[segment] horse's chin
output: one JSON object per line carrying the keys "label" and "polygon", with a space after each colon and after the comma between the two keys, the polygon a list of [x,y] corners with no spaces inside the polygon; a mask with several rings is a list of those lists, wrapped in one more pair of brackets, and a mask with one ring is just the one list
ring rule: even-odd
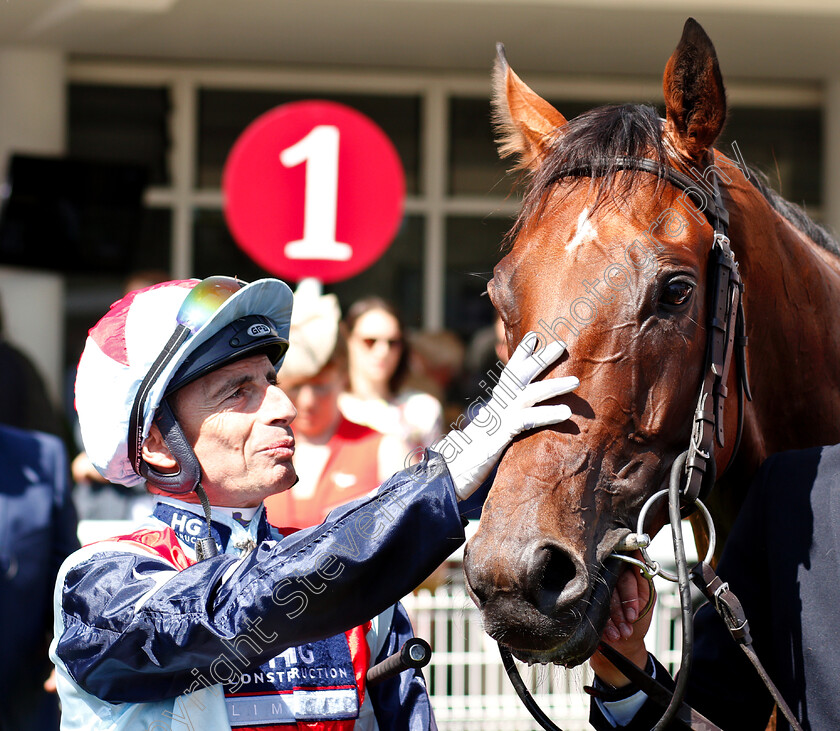
{"label": "horse's chin", "polygon": [[585,662],[596,650],[603,630],[609,617],[611,595],[618,578],[617,561],[613,560],[597,574],[591,577],[592,589],[588,596],[554,616],[546,615],[530,604],[510,599],[483,607],[485,630],[502,645],[506,646],[517,659],[528,664],[550,663],[573,667]]}
{"label": "horse's chin", "polygon": [[537,664],[551,664],[560,665],[571,668],[581,664],[593,654],[598,646],[599,636],[591,627],[580,624],[571,635],[563,639],[561,643],[549,649],[543,651],[508,648],[517,659],[530,665]]}

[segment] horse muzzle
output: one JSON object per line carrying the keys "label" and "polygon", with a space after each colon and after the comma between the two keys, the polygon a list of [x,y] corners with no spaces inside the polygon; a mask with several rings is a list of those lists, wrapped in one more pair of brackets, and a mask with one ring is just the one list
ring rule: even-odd
{"label": "horse muzzle", "polygon": [[606,564],[598,564],[593,570],[576,554],[558,543],[543,539],[525,547],[518,558],[502,567],[493,560],[481,559],[480,531],[465,550],[464,565],[468,591],[481,610],[485,632],[508,648],[520,661],[545,663],[550,662],[573,666],[585,661],[595,651],[609,614],[611,594],[617,580],[621,565],[614,559],[607,559]]}

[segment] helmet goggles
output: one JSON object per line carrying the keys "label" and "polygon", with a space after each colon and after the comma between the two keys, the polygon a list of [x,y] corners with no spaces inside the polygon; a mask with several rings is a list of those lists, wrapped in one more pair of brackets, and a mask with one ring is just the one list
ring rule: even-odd
{"label": "helmet goggles", "polygon": [[[176,328],[149,369],[138,389],[130,412],[128,439],[128,457],[135,472],[141,474],[142,448],[146,426],[144,417],[147,398],[154,385],[174,358],[182,352],[182,346],[205,326],[225,302],[247,285],[244,281],[225,276],[211,276],[196,284],[183,301],[176,316]],[[197,349],[190,363],[184,363],[170,380],[166,391],[167,395],[213,369],[258,350],[270,351],[272,362],[277,363],[288,349],[288,341],[279,335],[268,318],[252,315],[231,323],[218,334],[224,335],[226,330],[248,333],[250,340],[244,344],[235,339],[223,352],[205,347],[213,341],[205,341],[203,354]],[[207,357],[206,352],[213,352],[212,360]]]}

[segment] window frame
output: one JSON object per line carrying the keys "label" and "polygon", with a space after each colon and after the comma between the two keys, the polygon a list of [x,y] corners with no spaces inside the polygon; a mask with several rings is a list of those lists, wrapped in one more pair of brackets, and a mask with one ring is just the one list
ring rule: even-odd
{"label": "window frame", "polygon": [[[360,93],[419,96],[421,101],[420,148],[420,194],[406,197],[405,212],[425,218],[422,265],[424,329],[443,330],[446,268],[446,229],[448,216],[513,216],[519,203],[502,184],[487,195],[448,195],[449,100],[453,97],[491,98],[490,74],[464,74],[297,69],[260,66],[229,66],[213,64],[163,64],[79,58],[68,61],[67,83],[112,84],[126,86],[167,86],[171,98],[169,167],[172,185],[151,187],[144,198],[147,206],[171,209],[172,219],[170,270],[175,278],[192,276],[193,238],[193,211],[198,208],[222,208],[222,190],[196,187],[199,89],[229,89],[318,93]],[[660,102],[662,82],[657,78],[621,78],[528,74],[528,84],[546,98],[601,102],[606,99]],[[730,106],[758,106],[782,108],[824,108],[824,93],[819,84],[788,83],[731,79],[726,83]],[[812,208],[809,212],[819,218],[821,210]]]}

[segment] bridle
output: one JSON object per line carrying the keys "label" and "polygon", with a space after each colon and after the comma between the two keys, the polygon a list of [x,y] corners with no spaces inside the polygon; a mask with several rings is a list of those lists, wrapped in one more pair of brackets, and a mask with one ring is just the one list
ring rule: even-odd
{"label": "bridle", "polygon": [[[727,383],[734,358],[736,362],[737,422],[736,441],[723,474],[729,469],[740,445],[744,421],[744,399],[752,399],[747,373],[745,321],[743,305],[743,284],[728,236],[729,215],[722,198],[715,167],[710,181],[703,176],[696,180],[674,168],[661,166],[647,158],[621,157],[609,160],[597,159],[586,164],[563,169],[554,176],[556,180],[567,177],[601,177],[618,169],[654,174],[683,192],[705,216],[714,231],[708,270],[709,301],[704,376],[697,403],[688,448],[672,462],[668,488],[651,496],[641,510],[636,532],[627,536],[611,557],[637,565],[650,583],[656,574],[679,585],[682,621],[682,658],[675,689],[671,692],[608,645],[601,643],[598,650],[629,679],[666,710],[652,731],[659,731],[676,719],[692,729],[720,731],[718,727],[684,703],[693,652],[693,624],[690,584],[692,579],[723,618],[731,634],[754,666],[794,730],[802,730],[752,649],[749,627],[739,601],[727,584],[717,577],[710,564],[714,551],[715,532],[710,514],[702,503],[716,479],[715,446],[724,447],[724,406],[728,393]],[[651,540],[644,531],[645,518],[652,505],[667,494],[677,576],[662,569],[645,551]],[[680,524],[682,517],[698,509],[708,526],[710,543],[706,557],[689,572]],[[538,723],[547,731],[561,731],[539,707],[525,686],[509,650],[500,644],[499,648],[506,671],[520,698]],[[641,549],[643,560],[636,559],[622,552]]]}

